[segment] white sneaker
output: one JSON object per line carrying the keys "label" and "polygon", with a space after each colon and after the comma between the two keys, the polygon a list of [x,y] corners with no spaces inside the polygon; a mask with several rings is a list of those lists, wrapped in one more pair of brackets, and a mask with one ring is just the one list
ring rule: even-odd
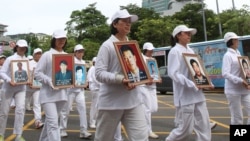
{"label": "white sneaker", "polygon": [[89,138],[93,135],[87,131],[83,131],[85,132],[80,133],[80,137],[81,139],[88,138]]}
{"label": "white sneaker", "polygon": [[217,123],[215,122],[210,122],[210,126],[211,130],[215,128],[217,125]]}
{"label": "white sneaker", "polygon": [[29,111],[31,111],[32,110],[30,106],[26,106],[26,110]]}
{"label": "white sneaker", "polygon": [[95,129],[96,127],[96,125],[90,125],[90,128]]}
{"label": "white sneaker", "polygon": [[159,137],[158,135],[153,132],[152,131],[149,135],[149,138],[156,139],[160,138]]}
{"label": "white sneaker", "polygon": [[64,138],[68,137],[68,135],[66,131],[65,130],[61,130],[60,134],[62,138]]}
{"label": "white sneaker", "polygon": [[40,120],[36,120],[35,123],[35,128],[38,129],[42,128],[44,126],[44,122],[43,124]]}

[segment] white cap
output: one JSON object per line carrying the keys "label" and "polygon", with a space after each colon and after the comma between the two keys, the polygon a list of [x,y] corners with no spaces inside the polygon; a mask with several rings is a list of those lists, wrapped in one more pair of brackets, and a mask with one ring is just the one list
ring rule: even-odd
{"label": "white cap", "polygon": [[29,55],[26,57],[30,60],[34,59],[33,58],[33,56]]}
{"label": "white cap", "polygon": [[4,55],[0,55],[0,60],[2,58],[6,58],[6,56]]}
{"label": "white cap", "polygon": [[111,19],[112,23],[115,19],[120,18],[129,18],[130,17],[131,18],[131,22],[134,22],[138,20],[138,16],[136,15],[130,15],[126,9],[121,10],[117,11],[112,17]]}
{"label": "white cap", "polygon": [[43,53],[42,52],[42,49],[38,48],[36,48],[35,50],[34,48],[33,55],[39,52]]}
{"label": "white cap", "polygon": [[239,39],[239,37],[233,32],[227,32],[224,36],[224,42],[226,43],[231,39]]}
{"label": "white cap", "polygon": [[144,42],[143,49],[144,50],[151,50],[155,49],[155,48],[152,43],[148,42],[146,42],[145,44]]}
{"label": "white cap", "polygon": [[95,62],[97,57],[93,57],[92,62]]}
{"label": "white cap", "polygon": [[185,25],[180,25],[176,27],[175,28],[173,31],[172,36],[175,37],[178,33],[183,32],[191,32],[192,35],[196,34],[197,30],[198,29],[193,28],[189,28]]}
{"label": "white cap", "polygon": [[28,47],[27,41],[22,39],[20,40],[18,40],[16,44],[18,47]]}
{"label": "white cap", "polygon": [[66,33],[64,30],[55,30],[52,36],[52,37],[57,39],[60,38],[67,38]]}
{"label": "white cap", "polygon": [[74,52],[80,50],[84,50],[84,47],[80,44],[76,45],[74,48]]}

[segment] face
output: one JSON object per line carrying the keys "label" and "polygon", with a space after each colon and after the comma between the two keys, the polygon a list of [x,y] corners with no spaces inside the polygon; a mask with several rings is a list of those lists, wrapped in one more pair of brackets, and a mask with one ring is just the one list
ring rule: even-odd
{"label": "face", "polygon": [[27,48],[28,47],[17,47],[17,54],[21,56],[24,56],[26,52]]}
{"label": "face", "polygon": [[18,63],[17,65],[19,69],[22,69],[22,63]]}
{"label": "face", "polygon": [[126,35],[130,32],[131,26],[131,18],[123,18],[119,19],[117,23],[113,23],[113,26],[118,30],[118,34],[122,34]]}
{"label": "face", "polygon": [[250,77],[250,70],[247,63],[243,63],[243,67],[247,77]]}
{"label": "face", "polygon": [[5,58],[0,58],[0,66],[2,66],[5,60]]}
{"label": "face", "polygon": [[201,74],[200,69],[197,63],[193,62],[192,64],[193,70],[194,70],[196,75],[200,76]]}
{"label": "face", "polygon": [[42,53],[40,52],[38,52],[34,54],[33,57],[36,62],[38,62],[41,57]]}
{"label": "face", "polygon": [[239,40],[237,39],[232,39],[233,46],[232,47],[232,48],[237,49],[239,45]]}
{"label": "face", "polygon": [[82,72],[83,73],[82,69],[78,69],[76,72],[77,78],[79,78],[79,80],[82,76]]}
{"label": "face", "polygon": [[67,65],[63,63],[61,63],[60,66],[61,72],[64,72],[62,73],[66,72],[67,68]]}
{"label": "face", "polygon": [[129,70],[134,71],[132,70],[136,70],[137,67],[136,62],[136,58],[132,53],[132,52],[128,50],[129,51],[124,51],[123,54],[124,59],[127,66]]}
{"label": "face", "polygon": [[178,40],[179,38],[179,43],[183,45],[185,45],[189,43],[190,43],[192,34],[190,33],[192,32],[180,32],[177,36]]}
{"label": "face", "polygon": [[84,50],[78,50],[74,52],[76,53],[75,54],[76,58],[80,60],[80,58],[81,60],[84,55]]}
{"label": "face", "polygon": [[55,44],[56,47],[54,47],[58,50],[62,50],[64,45],[65,45],[67,39],[65,38],[57,38]]}
{"label": "face", "polygon": [[150,57],[152,57],[153,53],[153,50],[147,50],[145,54],[145,56]]}

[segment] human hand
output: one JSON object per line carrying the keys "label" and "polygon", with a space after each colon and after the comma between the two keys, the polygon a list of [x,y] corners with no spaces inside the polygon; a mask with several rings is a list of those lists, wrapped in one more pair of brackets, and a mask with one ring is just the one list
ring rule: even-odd
{"label": "human hand", "polygon": [[16,83],[15,83],[11,81],[8,83],[12,86],[16,86]]}
{"label": "human hand", "polygon": [[49,83],[49,86],[54,90],[59,90],[59,88],[55,88],[51,80]]}
{"label": "human hand", "polygon": [[134,84],[130,84],[128,79],[125,79],[125,77],[122,81],[123,85],[125,85],[126,89],[131,90],[135,88],[135,85]]}

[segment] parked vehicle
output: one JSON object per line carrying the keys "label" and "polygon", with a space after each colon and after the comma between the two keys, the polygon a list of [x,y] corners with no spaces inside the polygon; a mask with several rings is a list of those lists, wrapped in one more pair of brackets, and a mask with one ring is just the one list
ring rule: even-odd
{"label": "parked vehicle", "polygon": [[158,91],[162,94],[166,94],[166,92],[171,92],[173,91],[173,87],[172,80],[168,75],[167,66],[163,66],[159,68],[159,72],[162,80],[162,83],[158,83],[156,84],[157,88],[157,92]]}

